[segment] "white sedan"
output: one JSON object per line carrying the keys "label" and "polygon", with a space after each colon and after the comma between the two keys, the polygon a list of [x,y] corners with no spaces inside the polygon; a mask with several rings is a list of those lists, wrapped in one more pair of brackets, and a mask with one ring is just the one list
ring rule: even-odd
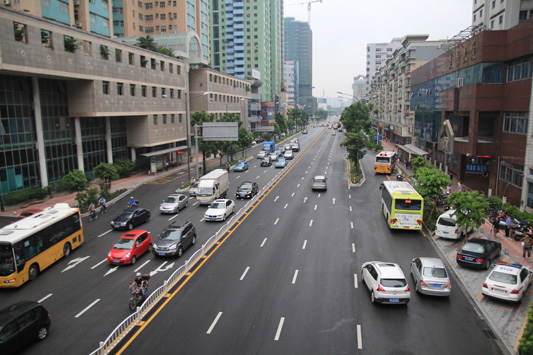
{"label": "white sedan", "polygon": [[233,200],[227,199],[217,199],[211,204],[207,210],[204,215],[204,219],[207,221],[225,221],[227,217],[235,211],[235,204]]}
{"label": "white sedan", "polygon": [[528,267],[518,264],[509,265],[497,264],[490,273],[483,284],[482,290],[483,296],[512,302],[521,303],[523,297],[529,287],[530,287],[532,279],[532,270]]}

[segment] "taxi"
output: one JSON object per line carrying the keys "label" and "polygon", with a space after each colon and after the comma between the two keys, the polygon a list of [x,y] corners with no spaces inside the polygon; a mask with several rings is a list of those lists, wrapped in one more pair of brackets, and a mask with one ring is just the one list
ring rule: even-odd
{"label": "taxi", "polygon": [[529,287],[530,287],[532,279],[532,270],[528,267],[518,264],[506,265],[505,263],[499,262],[490,273],[483,284],[482,290],[482,294],[486,297],[512,302],[521,303],[523,297]]}

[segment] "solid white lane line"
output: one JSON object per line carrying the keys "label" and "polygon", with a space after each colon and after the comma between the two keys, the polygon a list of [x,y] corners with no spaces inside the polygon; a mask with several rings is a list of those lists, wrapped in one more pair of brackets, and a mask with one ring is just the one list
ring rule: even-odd
{"label": "solid white lane line", "polygon": [[298,270],[295,270],[295,273],[293,277],[292,284],[295,284],[298,274]]}
{"label": "solid white lane line", "polygon": [[284,207],[284,209],[286,209],[288,205],[287,203]]}
{"label": "solid white lane line", "polygon": [[352,206],[350,206],[350,212],[352,212]]}
{"label": "solid white lane line", "polygon": [[179,215],[179,213],[176,213],[175,215],[170,218],[169,217],[169,221],[173,219],[178,217]]}
{"label": "solid white lane line", "polygon": [[147,264],[151,261],[149,260],[148,260],[136,269],[135,268],[134,272],[137,272],[141,269]]}
{"label": "solid white lane line", "polygon": [[278,222],[279,220],[279,219],[278,217],[274,223],[275,226]]}
{"label": "solid white lane line", "polygon": [[362,349],[362,340],[361,325],[357,325],[357,333],[358,345],[358,349]]}
{"label": "solid white lane line", "polygon": [[353,230],[354,226],[353,222],[350,222],[351,226],[351,230],[352,228]]}
{"label": "solid white lane line", "polygon": [[264,239],[261,245],[259,246],[262,247],[263,247],[267,240],[267,238],[264,238]]}
{"label": "solid white lane line", "polygon": [[92,267],[90,268],[93,269],[94,269],[103,263],[107,261],[107,259],[105,259],[103,260]]}
{"label": "solid white lane line", "polygon": [[277,341],[279,340],[280,334],[284,323],[285,317],[281,317],[276,334],[274,340]]}
{"label": "solid white lane line", "polygon": [[352,252],[355,253],[356,251],[355,243],[352,243]]}
{"label": "solid white lane line", "polygon": [[54,294],[48,294],[48,295],[44,297],[40,300],[39,299],[38,303],[41,303],[53,295]]}
{"label": "solid white lane line", "polygon": [[248,266],[243,273],[240,279],[242,281],[245,277],[250,268],[249,266]]}
{"label": "solid white lane line", "polygon": [[357,290],[358,286],[358,281],[357,274],[354,274],[354,286]]}
{"label": "solid white lane line", "polygon": [[220,318],[223,313],[224,312],[219,312],[218,314],[207,331],[206,334],[211,334],[212,331]]}
{"label": "solid white lane line", "polygon": [[109,230],[106,232],[98,236],[98,238],[99,238],[113,231],[112,229],[110,230]]}
{"label": "solid white lane line", "polygon": [[99,299],[97,299],[92,303],[79,313],[75,316],[75,318],[79,318],[81,315],[87,311],[93,306],[101,300]]}
{"label": "solid white lane line", "polygon": [[305,240],[303,244],[302,250],[303,249],[305,249],[307,244],[307,240]]}
{"label": "solid white lane line", "polygon": [[315,205],[314,208],[314,210],[317,210],[317,205]]}
{"label": "solid white lane line", "polygon": [[309,226],[311,227],[313,223],[313,220],[310,220],[310,222]]}

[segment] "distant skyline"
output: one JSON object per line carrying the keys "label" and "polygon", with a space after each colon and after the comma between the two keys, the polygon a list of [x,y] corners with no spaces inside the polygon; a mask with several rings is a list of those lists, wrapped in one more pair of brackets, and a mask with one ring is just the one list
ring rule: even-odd
{"label": "distant skyline", "polygon": [[[366,44],[372,43],[390,42],[393,38],[402,37],[409,34],[429,34],[429,40],[449,39],[471,25],[472,11],[472,0],[380,0],[374,1],[352,0],[311,0],[311,29],[313,33],[313,95],[317,97],[336,97],[338,92],[352,94],[353,77],[366,74]],[[308,22],[308,2],[304,0],[285,0],[284,17],[293,17],[299,21]]]}

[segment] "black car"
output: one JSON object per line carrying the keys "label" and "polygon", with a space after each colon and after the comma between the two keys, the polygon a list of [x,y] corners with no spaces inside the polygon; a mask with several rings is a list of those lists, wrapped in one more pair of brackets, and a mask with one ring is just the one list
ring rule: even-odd
{"label": "black car", "polygon": [[237,188],[236,195],[237,198],[251,198],[255,196],[258,192],[258,184],[255,182],[245,181],[247,182],[244,182]]}
{"label": "black car", "polygon": [[151,212],[147,209],[138,207],[131,207],[124,210],[111,222],[111,226],[115,229],[125,229],[132,230],[136,226],[144,222],[148,222],[151,216]]}
{"label": "black car", "polygon": [[476,238],[472,238],[467,241],[457,253],[456,260],[458,264],[475,268],[479,268],[488,269],[491,262],[496,259],[501,255],[501,243],[484,239]]}
{"label": "black car", "polygon": [[263,167],[267,167],[272,165],[272,161],[271,161],[270,157],[265,157],[261,162],[260,166]]}
{"label": "black car", "polygon": [[48,335],[49,329],[51,324],[49,312],[40,303],[31,301],[21,301],[1,310],[0,311],[0,353],[5,354],[12,354],[20,351],[25,346],[36,340],[40,341],[45,339]]}
{"label": "black car", "polygon": [[185,250],[196,243],[196,230],[192,223],[188,221],[180,224],[176,221],[171,224],[166,228],[163,231],[156,239],[152,240],[152,251],[155,256],[176,256],[181,257],[184,251]]}

